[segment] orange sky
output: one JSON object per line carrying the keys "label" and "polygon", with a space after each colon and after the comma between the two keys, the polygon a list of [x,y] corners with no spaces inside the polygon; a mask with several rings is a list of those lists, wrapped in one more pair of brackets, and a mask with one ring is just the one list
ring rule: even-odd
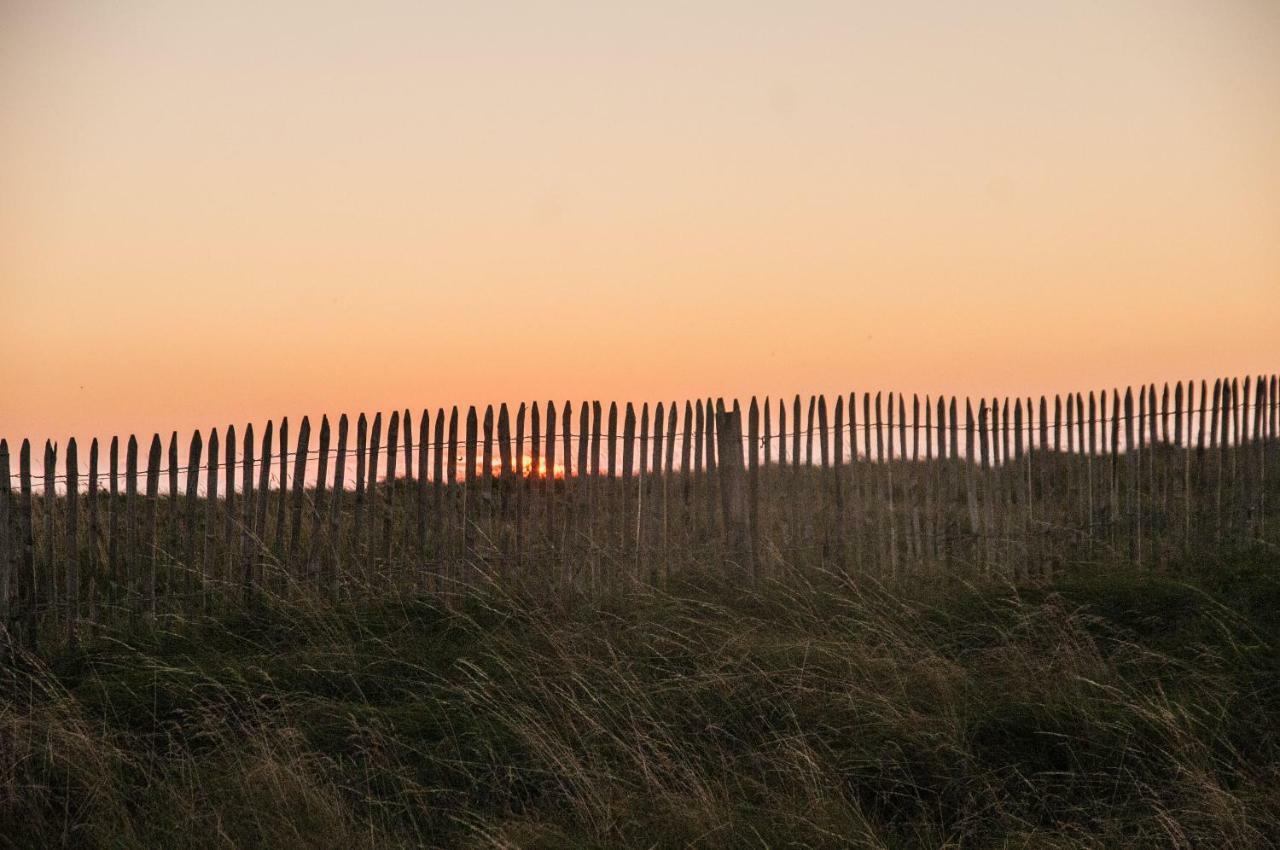
{"label": "orange sky", "polygon": [[1075,3],[1009,2],[594,4],[265,3],[5,3],[0,9],[0,434],[11,439],[161,432],[282,416],[538,398],[666,400],[691,396],[862,390],[1022,394],[1277,369],[1280,351],[1280,4],[1265,0]]}

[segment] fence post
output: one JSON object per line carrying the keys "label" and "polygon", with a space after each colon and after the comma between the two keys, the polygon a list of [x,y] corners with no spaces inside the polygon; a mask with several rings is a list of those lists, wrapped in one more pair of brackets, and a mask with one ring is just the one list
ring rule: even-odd
{"label": "fence post", "polygon": [[512,464],[512,452],[509,407],[503,402],[499,407],[497,421],[497,439],[499,452],[501,497],[500,502],[500,512],[505,518],[510,508],[510,493],[514,476],[514,472]]}
{"label": "fence post", "polygon": [[884,492],[884,436],[881,426],[881,393],[876,392],[876,421],[873,426],[876,430],[876,454],[872,455],[872,407],[872,398],[869,393],[863,393],[863,405],[865,436],[867,447],[867,461],[876,494],[873,503],[871,520],[876,538],[876,567],[882,576],[888,561],[888,549],[884,536],[884,524],[882,517],[887,496]]}
{"label": "fence post", "polygon": [[260,585],[262,581],[262,564],[271,552],[266,531],[266,516],[271,488],[271,440],[274,436],[272,420],[266,420],[266,428],[262,430],[262,457],[257,470],[257,515],[253,521],[253,533],[256,537],[255,547],[251,548],[253,563],[253,580]]}
{"label": "fence post", "polygon": [[705,426],[705,453],[706,473],[705,477],[707,522],[706,533],[708,540],[717,534],[716,513],[714,504],[716,491],[718,484],[717,455],[716,442],[720,423],[716,420],[714,407],[709,396],[704,402],[706,407]]}
{"label": "fence post", "polygon": [[[207,594],[208,583],[214,576],[213,566],[216,562],[216,541],[219,455],[219,438],[217,428],[212,428],[207,444],[208,454],[207,465],[205,540],[202,579],[202,607],[207,608],[208,603]],[[307,430],[305,419],[300,433]],[[300,507],[300,499],[296,504]],[[295,526],[295,538],[297,534]]]}
{"label": "fence post", "polygon": [[548,545],[553,552],[556,547],[557,534],[556,530],[557,516],[556,518],[555,467],[557,448],[557,409],[553,400],[548,400],[546,407],[547,412],[545,460],[545,466],[542,479],[538,482],[544,491],[546,504],[546,533]]}
{"label": "fence post", "polygon": [[[1238,378],[1231,378],[1231,411],[1234,435],[1234,446],[1240,446],[1243,442],[1242,421],[1240,399],[1240,387]],[[1233,454],[1233,475],[1236,464]]]}
{"label": "fence post", "polygon": [[817,400],[818,417],[819,449],[820,453],[819,464],[823,471],[827,470],[829,466],[829,449],[827,408],[825,395],[818,395]]}
{"label": "fence post", "polygon": [[125,508],[124,515],[125,559],[120,573],[116,578],[115,599],[125,607],[130,607],[138,561],[137,503],[138,447],[136,436],[131,435],[126,446],[125,477]]}
{"label": "fence post", "polygon": [[759,501],[759,483],[760,425],[759,418],[760,412],[757,400],[753,395],[748,408],[748,530],[751,561],[758,569],[760,564]]}
{"label": "fence post", "polygon": [[571,504],[570,480],[574,475],[572,431],[572,415],[573,409],[570,400],[565,400],[561,408],[561,433],[563,458],[562,463],[566,494],[566,508]]}
{"label": "fence post", "polygon": [[266,504],[271,487],[271,424],[271,420],[266,420],[266,428],[262,430],[262,455],[257,466],[257,500],[253,505],[254,516],[245,520],[247,524],[244,553],[244,577],[246,593],[250,593],[254,585],[261,581],[260,562],[270,550],[266,546]]}
{"label": "fence post", "polygon": [[[295,453],[292,486],[291,524],[288,568],[296,564],[301,545],[303,502],[305,496],[306,474],[310,432],[309,418],[304,416],[299,428]],[[295,576],[297,580],[303,576]]]}
{"label": "fence post", "polygon": [[[579,404],[579,418],[576,450],[577,454],[576,473],[578,479],[573,488],[571,502],[575,516],[572,526],[575,541],[581,553],[584,523],[587,530],[588,539],[593,518],[590,508],[591,493],[594,483],[590,476],[589,460],[591,409],[589,403],[584,400]],[[590,581],[589,571],[584,581]],[[568,449],[566,444],[566,460],[568,456]],[[580,568],[577,575],[583,576]],[[566,413],[566,424],[570,421]],[[582,561],[582,556],[578,555],[578,560]]]}
{"label": "fence post", "polygon": [[330,527],[329,517],[326,508],[326,496],[328,473],[328,458],[331,432],[327,414],[323,414],[319,434],[317,457],[317,476],[314,491],[314,499],[311,514],[311,539],[307,548],[308,553],[305,582],[318,588],[322,581],[322,561],[326,560],[326,547],[331,551],[336,542],[327,535]]}
{"label": "fence post", "polygon": [[780,398],[778,407],[779,415],[779,431],[778,436],[779,450],[779,457],[778,462],[780,470],[785,470],[787,463],[787,407],[784,399]]}
{"label": "fence post", "polygon": [[234,424],[228,424],[225,434],[225,520],[224,543],[226,550],[223,569],[228,590],[228,595],[234,579],[234,569],[237,551],[235,543],[236,505],[235,492],[236,458],[235,451],[237,442]]}
{"label": "fence post", "polygon": [[[98,622],[97,594],[100,583],[100,573],[101,569],[99,543],[101,536],[99,513],[99,446],[97,438],[93,438],[90,445],[87,505],[88,516],[88,592],[89,618],[91,623]],[[4,467],[6,506],[0,510],[7,510],[8,470],[8,463],[6,455]],[[9,622],[7,618],[0,618],[0,624],[7,626]],[[9,586],[7,582],[0,586],[6,588],[6,593]]]}
{"label": "fence post", "polygon": [[637,503],[635,533],[636,555],[635,573],[638,581],[643,578],[642,568],[647,558],[646,552],[648,536],[645,526],[646,513],[650,511],[650,500],[645,498],[652,485],[650,471],[650,415],[648,402],[643,402],[641,408],[638,424],[639,428],[639,453],[637,469],[638,476],[637,487]]}
{"label": "fence post", "polygon": [[763,463],[766,469],[772,465],[773,458],[772,441],[772,427],[771,406],[770,397],[766,395],[763,406]]}
{"label": "fence post", "polygon": [[[446,474],[445,478],[446,494],[449,504],[451,534],[454,538],[448,550],[453,551],[457,541],[452,518],[456,513],[455,509],[458,497],[457,486],[459,480],[457,473],[458,451],[458,429],[459,409],[455,404],[451,407],[448,425],[448,456],[446,460]],[[523,412],[523,404],[520,411]]]}
{"label": "fence post", "polygon": [[600,400],[592,400],[591,408],[590,456],[589,460],[590,474],[587,487],[588,512],[591,518],[588,524],[588,543],[590,554],[590,569],[589,582],[592,589],[596,588],[600,580],[598,569],[600,560],[595,537],[597,524],[595,520],[602,486],[601,477],[601,459],[600,446],[602,430],[603,410]]}
{"label": "fence post", "polygon": [[178,433],[175,429],[170,435],[168,446],[167,481],[167,498],[164,533],[164,544],[163,548],[168,560],[171,574],[178,561],[179,544],[178,533],[179,511],[178,507],[181,503],[180,481],[181,465],[179,453]]}
{"label": "fence post", "polygon": [[26,617],[25,639],[28,646],[35,647],[38,636],[38,586],[34,562],[33,511],[32,482],[29,439],[24,439],[19,450],[20,500],[20,544],[22,548],[22,566],[19,578],[20,598]]}
{"label": "fence post", "polygon": [[486,505],[486,513],[492,513],[493,472],[494,409],[492,403],[486,406],[482,421],[481,430],[482,437],[481,464],[481,472],[482,490]]}
{"label": "fence post", "polygon": [[1170,392],[1170,388],[1167,380],[1163,386],[1161,401],[1161,441],[1167,445],[1170,441],[1169,416]]}
{"label": "fence post", "polygon": [[1268,390],[1267,398],[1271,400],[1267,407],[1267,420],[1271,422],[1267,427],[1267,434],[1273,441],[1280,433],[1280,417],[1276,417],[1280,410],[1280,376],[1272,375]]}
{"label": "fence post", "polygon": [[119,440],[117,436],[113,436],[109,445],[108,526],[107,562],[104,573],[103,585],[99,592],[100,596],[108,589],[105,579],[109,576],[113,588],[119,577],[121,568],[120,555],[120,518],[121,508],[119,496]]}
{"label": "fence post", "polygon": [[[406,497],[405,498],[406,504],[412,501],[410,482],[414,481],[412,426],[411,412],[407,407],[402,414],[402,427],[403,437],[402,444],[404,456],[404,473]],[[410,539],[412,535],[410,523],[406,522],[406,539]]]}
{"label": "fence post", "polygon": [[[835,403],[833,420],[832,470],[831,483],[834,511],[834,543],[836,564],[843,570],[846,566],[844,533],[843,535],[845,519],[843,486],[844,442],[844,400],[843,393],[837,393]],[[754,530],[758,515],[757,497],[752,495],[752,527]],[[759,565],[759,557],[755,560]]]}
{"label": "fence post", "polygon": [[981,520],[981,529],[984,563],[982,570],[985,576],[990,576],[992,569],[991,541],[993,517],[993,497],[991,479],[993,472],[992,454],[990,442],[995,435],[996,423],[991,421],[988,404],[986,398],[980,398],[977,423],[980,457],[980,478],[978,492]]}
{"label": "fence post", "polygon": [[387,567],[387,577],[390,581],[392,575],[392,550],[394,535],[394,519],[397,501],[398,486],[397,481],[397,463],[399,444],[399,410],[392,411],[388,424],[385,498],[383,502],[383,528],[382,543],[383,557]]}
{"label": "fence post", "polygon": [[511,426],[508,406],[503,402],[499,407],[497,419],[497,438],[500,469],[499,482],[501,493],[498,510],[499,514],[505,519],[510,514],[512,507],[512,490],[516,483],[518,471],[513,467]]}
{"label": "fence post", "polygon": [[665,448],[666,431],[665,427],[666,407],[663,401],[659,401],[654,409],[653,420],[653,460],[652,471],[653,477],[658,478],[663,474],[663,456]]}
{"label": "fence post", "polygon": [[[534,497],[542,492],[540,475],[544,469],[542,450],[541,414],[538,401],[533,401],[530,406],[530,455],[531,469],[530,474],[526,479],[522,488],[528,495],[528,503],[531,510],[536,510],[539,501]],[[537,528],[531,516],[530,529]]]}
{"label": "fence post", "polygon": [[[10,516],[11,490],[9,448],[6,440],[0,438],[0,637],[6,638],[0,648],[0,660],[7,654],[8,640],[13,631],[11,595],[13,588],[13,565]],[[91,478],[96,469],[96,440],[91,453]],[[92,542],[96,515],[91,505],[90,509]],[[91,480],[91,492],[95,490]]]}
{"label": "fence post", "polygon": [[1224,460],[1219,444],[1220,429],[1219,420],[1222,408],[1223,383],[1221,379],[1215,379],[1212,398],[1210,419],[1209,448],[1215,459],[1215,467],[1214,484],[1215,488],[1214,511],[1214,530],[1215,540],[1220,539],[1221,531],[1222,487]]}
{"label": "fence post", "polygon": [[745,569],[747,578],[754,578],[754,571],[750,560],[749,537],[744,481],[745,473],[742,445],[741,414],[736,406],[731,412],[726,410],[722,399],[717,399],[715,410],[715,430],[718,442],[718,479],[730,565]]}
{"label": "fence post", "polygon": [[262,563],[272,550],[268,540],[268,520],[267,515],[270,487],[270,472],[272,465],[273,423],[268,419],[263,433],[260,464],[258,471],[258,496],[256,504],[256,514],[253,525],[256,540],[250,550],[253,560],[252,568],[255,584],[261,586],[263,577]]}
{"label": "fence post", "polygon": [[[906,438],[907,430],[905,403],[905,394],[900,392],[897,394],[898,402],[898,425],[899,447],[899,456],[900,460],[904,461],[908,460],[907,446],[907,442]],[[889,438],[892,440],[892,433]]]}
{"label": "fence post", "polygon": [[[580,403],[579,416],[579,431],[577,449],[577,471],[580,478],[592,475],[589,457],[589,452],[592,438],[590,405],[586,400]],[[588,489],[590,484],[588,479]]]}
{"label": "fence post", "polygon": [[865,524],[863,516],[866,500],[862,479],[863,465],[859,462],[858,445],[857,392],[850,391],[848,397],[848,431],[850,487],[850,497],[854,504],[851,514],[853,529],[853,562],[857,569],[864,569],[864,552],[863,529]]}
{"label": "fence post", "polygon": [[[403,526],[401,530],[401,559],[411,568],[413,560],[413,551],[416,547],[415,541],[421,537],[415,533],[415,519],[417,496],[416,478],[413,474],[413,416],[407,406],[401,414],[401,433],[403,437],[402,444],[404,448],[404,483],[401,487],[404,492]],[[410,578],[413,583],[417,581],[417,573],[411,573]]]}
{"label": "fence post", "polygon": [[[812,394],[809,399],[805,439],[805,463],[810,467],[814,466],[813,450],[814,444],[814,433],[815,419],[816,397]],[[720,420],[717,418],[717,428],[720,424]]]}
{"label": "fence post", "polygon": [[[924,541],[926,569],[931,571],[935,570],[938,554],[937,523],[937,488],[936,481],[939,471],[939,465],[935,463],[934,449],[935,439],[933,416],[934,406],[931,396],[926,394],[924,405],[925,420],[924,425],[925,464],[924,469]],[[939,398],[938,409],[940,414],[943,406]]]}
{"label": "fence post", "polygon": [[[937,455],[939,466],[936,478],[935,501],[936,508],[935,535],[940,563],[944,568],[951,559],[950,555],[952,540],[949,505],[955,491],[954,483],[956,446],[954,430],[955,422],[954,395],[949,408],[947,397],[940,394],[936,404],[938,448]],[[949,430],[952,436],[948,441]]]}
{"label": "fence post", "polygon": [[[429,409],[424,408],[420,419],[418,439],[417,469],[415,482],[416,522],[417,527],[416,546],[419,555],[420,567],[424,566],[427,553],[428,527],[427,517],[430,428]],[[346,416],[342,415],[339,425],[339,463],[336,469],[338,477],[334,490],[335,502],[341,502],[342,478],[343,471],[341,461],[344,455],[346,430]],[[336,512],[334,529],[335,550],[340,552],[340,543]],[[406,451],[410,443],[406,439]],[[406,410],[406,422],[408,414]]]}
{"label": "fence post", "polygon": [[908,453],[908,426],[906,414],[905,393],[898,392],[898,419],[900,484],[903,519],[904,543],[907,554],[906,563],[909,569],[913,565],[918,567],[922,561],[919,509],[916,503],[917,494],[916,468],[912,462],[918,452],[918,435],[916,419],[918,415],[918,397],[913,395],[913,418],[911,427],[913,436],[912,451]]}
{"label": "fence post", "polygon": [[575,502],[577,487],[574,478],[572,427],[573,409],[570,400],[565,400],[561,408],[562,465],[563,469],[562,481],[564,494],[561,545],[561,581],[568,586],[573,580],[570,558],[572,537],[578,514]]}
{"label": "fence post", "polygon": [[[1019,563],[1013,565],[1013,574],[1024,579],[1029,578],[1029,565],[1031,558],[1031,507],[1032,501],[1030,452],[1025,450],[1024,441],[1024,419],[1022,399],[1015,399],[1014,415],[1014,462],[1021,470],[1025,469],[1025,475],[1018,475],[1022,480],[1017,482],[1012,489],[1015,503],[1020,499],[1024,502],[1023,509],[1020,513],[1021,523]],[[1027,415],[1031,412],[1031,399],[1027,398]],[[1030,436],[1028,432],[1026,442],[1030,443]]]}
{"label": "fence post", "polygon": [[[434,450],[432,470],[432,492],[434,544],[437,560],[441,558],[444,552],[444,489],[445,421],[445,413],[443,407],[438,407],[435,422],[433,434]],[[437,564],[434,579],[435,590],[439,592],[443,590],[442,581],[442,564]]]}
{"label": "fence post", "polygon": [[792,444],[792,465],[794,470],[798,470],[803,460],[801,452],[802,426],[801,401],[799,394],[794,396],[793,407]]}
{"label": "fence post", "polygon": [[627,402],[625,408],[623,431],[622,458],[622,526],[623,530],[622,539],[624,552],[626,548],[626,529],[631,519],[632,492],[631,494],[634,460],[636,416],[632,402]]}
{"label": "fence post", "polygon": [[365,535],[363,518],[366,498],[366,478],[368,423],[366,415],[362,413],[358,416],[357,423],[355,449],[356,471],[354,485],[352,537],[353,556],[360,561],[367,574],[368,568],[364,544]]}
{"label": "fence post", "polygon": [[[1083,435],[1081,442],[1086,454],[1086,503],[1088,536],[1090,551],[1092,552],[1095,540],[1094,494],[1093,461],[1097,453],[1097,435],[1096,431],[1097,417],[1096,397],[1094,391],[1090,391],[1088,398],[1088,421],[1086,429],[1088,443],[1085,449],[1085,439]],[[1081,418],[1083,424],[1083,414]]]}
{"label": "fence post", "polygon": [[1127,387],[1124,397],[1124,420],[1127,493],[1126,504],[1126,523],[1130,564],[1134,563],[1138,545],[1135,533],[1137,526],[1136,487],[1135,466],[1138,457],[1135,448],[1133,425],[1133,396],[1131,387]]}
{"label": "fence post", "polygon": [[[700,473],[703,469],[703,454],[705,423],[703,406],[700,399],[696,404],[696,427],[694,433],[693,449],[694,457],[692,471]],[[686,426],[689,421],[686,416]]]}
{"label": "fence post", "polygon": [[58,587],[57,562],[55,552],[54,522],[56,506],[56,495],[55,484],[57,449],[52,442],[46,440],[44,454],[42,499],[44,536],[43,543],[44,593],[50,617],[57,633],[58,609]]}
{"label": "fence post", "polygon": [[666,442],[665,455],[665,474],[662,479],[662,574],[659,581],[665,586],[670,574],[669,534],[671,497],[670,488],[674,472],[675,449],[677,440],[677,409],[676,402],[673,398],[667,408]]}
{"label": "fence post", "polygon": [[692,482],[694,476],[701,465],[701,452],[702,410],[699,404],[697,408],[697,431],[693,430],[695,417],[693,402],[686,400],[684,410],[681,451],[681,468],[684,529],[687,535],[690,527],[691,513],[690,507]]}
{"label": "fence post", "polygon": [[[344,413],[340,415],[338,426],[338,437],[333,490],[333,506],[329,519],[330,537],[332,550],[326,561],[326,575],[322,578],[331,598],[338,598],[338,576],[342,561],[343,541],[341,520],[343,503],[345,499],[345,480],[349,426],[348,416]],[[420,451],[424,454],[419,467],[420,479],[425,480],[426,425],[427,421],[424,410],[423,425],[423,438],[420,442]],[[423,497],[421,491],[419,497],[421,502]]]}
{"label": "fence post", "polygon": [[245,429],[241,462],[242,516],[239,551],[242,583],[245,604],[252,602],[252,563],[250,554],[252,550],[252,531],[256,505],[253,484],[254,460],[255,443],[252,423],[247,423]]}
{"label": "fence post", "polygon": [[374,566],[373,552],[378,551],[376,536],[379,527],[380,501],[377,483],[381,449],[382,413],[376,411],[370,428],[366,486],[365,490],[368,536],[368,544],[365,556],[367,570]]}
{"label": "fence post", "polygon": [[68,641],[73,647],[78,641],[80,559],[78,526],[79,512],[78,507],[79,491],[78,451],[75,437],[68,440],[65,462],[66,468],[66,527],[65,531],[67,547],[66,558],[66,608]]}
{"label": "fence post", "polygon": [[977,537],[981,530],[979,519],[976,482],[975,477],[975,444],[974,440],[975,430],[972,403],[970,399],[966,396],[965,405],[966,409],[965,424],[965,454],[964,461],[966,480],[966,490],[971,534]]}
{"label": "fence post", "polygon": [[1257,449],[1256,457],[1258,485],[1257,510],[1257,538],[1265,541],[1266,495],[1266,467],[1267,457],[1266,446],[1269,436],[1267,432],[1266,408],[1268,403],[1267,388],[1264,376],[1259,375],[1257,382],[1257,401],[1255,407],[1255,420],[1254,439]]}
{"label": "fence post", "polygon": [[159,434],[154,434],[149,450],[146,484],[145,537],[143,543],[146,553],[146,573],[144,577],[145,587],[144,594],[146,615],[153,620],[156,613],[156,598],[157,522],[158,499],[160,468],[162,460],[162,445]]}
{"label": "fence post", "polygon": [[286,524],[286,518],[288,494],[288,462],[290,454],[288,443],[288,416],[282,418],[279,430],[279,489],[273,541],[276,547],[274,551],[277,556],[277,564],[280,570],[277,579],[281,582],[280,586],[282,589],[286,567],[285,563],[288,544],[288,528]]}
{"label": "fence post", "polygon": [[[201,434],[197,429],[193,434],[189,448],[186,476],[186,485],[184,521],[185,557],[186,575],[184,583],[185,604],[189,606],[193,597],[196,572],[198,513],[199,508],[198,493],[200,464],[203,446]],[[126,472],[126,491],[131,486],[129,481],[133,476]],[[127,509],[127,524],[132,525],[131,519],[132,511]],[[137,446],[132,437],[130,443],[131,447]],[[136,454],[136,449],[131,449],[131,454]]]}
{"label": "fence post", "polygon": [[476,406],[468,406],[465,426],[465,450],[464,487],[462,493],[462,512],[464,556],[470,565],[469,569],[474,569],[474,535],[473,524],[474,500],[478,478],[477,465],[478,418]]}

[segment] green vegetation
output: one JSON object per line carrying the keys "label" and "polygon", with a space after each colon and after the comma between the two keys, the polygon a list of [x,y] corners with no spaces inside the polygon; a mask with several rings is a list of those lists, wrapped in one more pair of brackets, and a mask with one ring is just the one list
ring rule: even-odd
{"label": "green vegetation", "polygon": [[0,845],[103,847],[752,847],[1255,847],[1280,844],[1280,557],[1261,550],[1167,574],[1084,574],[1041,588],[917,584],[897,588],[801,571],[755,589],[704,578],[594,601],[524,588],[487,587],[450,611],[423,597],[391,600],[372,606],[283,603],[217,619],[102,635],[86,647],[43,659],[22,655],[0,665]]}

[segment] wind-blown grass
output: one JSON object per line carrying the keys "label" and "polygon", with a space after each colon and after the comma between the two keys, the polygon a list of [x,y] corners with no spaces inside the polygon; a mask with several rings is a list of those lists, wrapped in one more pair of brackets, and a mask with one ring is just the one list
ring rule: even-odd
{"label": "wind-blown grass", "polygon": [[21,654],[0,668],[0,843],[7,846],[158,847],[632,846],[781,847],[1255,847],[1280,844],[1280,577],[1276,555],[1259,551],[1171,576],[1083,574],[1044,588],[880,585],[867,580],[797,573],[754,588],[699,577],[595,600],[491,584],[449,610],[421,597],[368,605],[283,602],[219,619],[121,632],[47,659]]}

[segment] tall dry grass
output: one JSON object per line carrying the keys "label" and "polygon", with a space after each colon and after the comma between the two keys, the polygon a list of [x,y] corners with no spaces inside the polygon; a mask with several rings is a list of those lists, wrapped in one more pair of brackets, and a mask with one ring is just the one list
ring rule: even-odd
{"label": "tall dry grass", "polygon": [[666,847],[1262,847],[1280,844],[1280,586],[1275,552],[1257,549],[1221,563],[1186,564],[1179,577],[1084,572],[1046,587],[886,584],[833,571],[797,569],[751,587],[700,574],[675,577],[665,589],[639,586],[592,598],[491,580],[451,607],[408,593],[370,604],[294,597],[199,622],[158,621],[101,634],[86,647],[42,658],[17,651],[0,669],[0,845],[19,847]]}

